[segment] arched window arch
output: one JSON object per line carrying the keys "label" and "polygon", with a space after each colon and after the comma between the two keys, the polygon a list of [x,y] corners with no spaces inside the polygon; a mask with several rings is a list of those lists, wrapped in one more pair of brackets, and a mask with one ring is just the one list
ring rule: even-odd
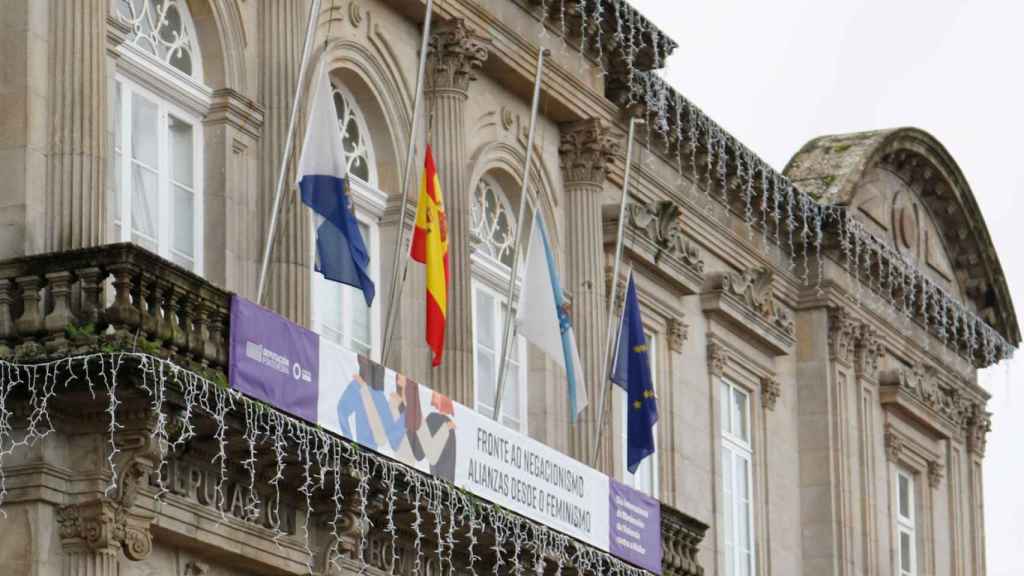
{"label": "arched window arch", "polygon": [[[360,230],[370,254],[370,275],[376,283],[379,278],[379,264],[380,246],[379,221],[386,205],[387,195],[379,189],[378,166],[375,143],[366,114],[351,90],[337,77],[332,82],[332,92],[347,163],[349,188]],[[380,347],[380,311],[382,307],[379,303],[371,308],[366,306],[362,292],[352,287],[327,280],[313,271],[313,326],[321,335],[368,357],[378,359]],[[314,240],[310,245],[315,247],[315,232],[321,221],[314,217]],[[384,292],[378,286],[378,295]]]}
{"label": "arched window arch", "polygon": [[[517,210],[518,205],[510,199],[508,191],[516,189],[514,181],[502,172],[491,172],[481,176],[473,190],[471,207],[472,273],[472,298],[473,302],[475,409],[488,416],[493,415],[503,337],[504,320],[510,309],[507,291],[513,256]],[[501,420],[505,425],[523,432],[527,430],[526,381],[526,343],[522,337],[518,337],[509,356],[509,372],[504,393]],[[525,227],[521,245],[525,245],[529,227]],[[521,253],[520,275],[524,264]]]}
{"label": "arched window arch", "polygon": [[112,151],[108,163],[108,183],[114,240],[134,242],[198,274],[203,272],[203,120],[209,109],[212,91],[203,83],[202,60],[191,15],[185,0],[118,0],[115,15],[120,22],[129,27],[129,35],[120,46],[111,99]]}

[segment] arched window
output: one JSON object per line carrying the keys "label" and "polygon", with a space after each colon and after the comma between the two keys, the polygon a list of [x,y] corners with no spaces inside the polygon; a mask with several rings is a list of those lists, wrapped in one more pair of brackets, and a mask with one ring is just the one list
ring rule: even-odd
{"label": "arched window", "polygon": [[[348,167],[348,183],[360,229],[370,255],[370,275],[379,285],[379,239],[378,222],[386,203],[386,195],[378,189],[378,175],[373,143],[365,116],[351,92],[340,82],[334,81],[331,86]],[[313,272],[313,316],[315,329],[323,336],[366,356],[377,359],[380,347],[379,311],[383,307],[379,301],[371,308],[367,307],[361,291],[349,286],[326,280],[319,273]],[[313,216],[314,250],[316,228],[323,220]],[[378,297],[384,291],[378,286]]]}
{"label": "arched window", "polygon": [[[508,284],[512,261],[516,214],[507,196],[501,179],[486,174],[478,182],[473,194],[471,207],[472,265],[473,269],[472,286],[474,338],[475,402],[476,411],[488,416],[493,415],[503,337],[504,320],[509,312]],[[509,372],[503,397],[501,422],[512,428],[526,432],[526,367],[525,340],[519,337],[510,353]]]}
{"label": "arched window", "polygon": [[108,165],[108,181],[115,240],[135,242],[192,271],[202,273],[202,193],[203,185],[202,120],[208,110],[211,91],[203,84],[202,62],[191,16],[184,0],[117,0],[116,18],[130,30],[126,41],[120,46],[112,98],[112,151]]}

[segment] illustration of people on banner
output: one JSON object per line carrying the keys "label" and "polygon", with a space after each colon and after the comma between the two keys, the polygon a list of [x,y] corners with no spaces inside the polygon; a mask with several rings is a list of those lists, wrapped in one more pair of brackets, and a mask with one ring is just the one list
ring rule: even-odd
{"label": "illustration of people on banner", "polygon": [[358,443],[425,472],[454,482],[456,454],[455,414],[454,403],[444,395],[420,386],[413,380],[342,348],[331,347],[321,351],[330,357],[320,383],[320,422],[324,427]]}

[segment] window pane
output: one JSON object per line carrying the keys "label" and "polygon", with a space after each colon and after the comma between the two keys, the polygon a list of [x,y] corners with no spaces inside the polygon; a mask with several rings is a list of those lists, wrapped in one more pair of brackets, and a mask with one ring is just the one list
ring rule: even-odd
{"label": "window pane", "polygon": [[171,162],[171,176],[174,182],[189,188],[194,187],[193,154],[193,126],[171,115],[169,121],[169,135]]}
{"label": "window pane", "polygon": [[173,194],[174,214],[173,221],[174,227],[173,236],[174,242],[173,246],[175,250],[188,257],[194,257],[194,239],[195,227],[194,196],[191,191],[173,184]]}
{"label": "window pane", "polygon": [[910,480],[905,474],[898,474],[898,495],[899,513],[902,517],[910,519],[911,518],[910,493]]}
{"label": "window pane", "polygon": [[745,441],[749,440],[748,434],[747,413],[747,398],[746,394],[739,390],[734,388],[734,405],[733,424],[734,428],[733,433],[738,437]]}
{"label": "window pane", "polygon": [[337,343],[344,345],[344,336],[341,322],[342,296],[341,289],[342,285],[325,280],[317,275],[317,302],[318,314],[321,320],[321,329],[324,336]]}
{"label": "window pane", "polygon": [[495,390],[494,384],[495,378],[495,357],[494,353],[483,349],[478,349],[477,356],[477,366],[478,398],[476,402],[492,408]]}
{"label": "window pane", "polygon": [[912,559],[913,553],[911,535],[906,532],[901,531],[899,535],[900,539],[900,564],[901,570],[909,574],[913,570]]}
{"label": "window pane", "polygon": [[147,246],[152,250],[156,251],[158,204],[157,176],[155,172],[140,165],[133,163],[132,170],[132,201],[131,199],[133,237],[140,235],[148,241]]}
{"label": "window pane", "polygon": [[365,299],[362,291],[350,286],[342,287],[349,292],[349,299],[350,303],[352,346],[360,352],[365,354],[369,352],[372,342],[371,337],[370,314],[369,309],[366,305]]}
{"label": "window pane", "polygon": [[514,361],[509,361],[509,372],[506,378],[506,384],[503,394],[502,415],[507,425],[514,429],[519,429],[520,401],[520,387],[519,374],[520,374],[518,362]]}
{"label": "window pane", "polygon": [[158,168],[158,110],[156,104],[137,93],[132,94],[131,133],[132,158],[145,164],[151,168]]}
{"label": "window pane", "polygon": [[494,318],[494,297],[486,291],[478,289],[476,303],[476,341],[491,350],[496,349]]}

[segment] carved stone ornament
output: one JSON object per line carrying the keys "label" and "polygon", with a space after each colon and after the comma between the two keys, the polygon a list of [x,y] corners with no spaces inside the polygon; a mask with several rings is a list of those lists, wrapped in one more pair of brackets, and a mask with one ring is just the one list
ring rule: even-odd
{"label": "carved stone ornament", "polygon": [[856,368],[858,376],[865,378],[872,379],[877,377],[881,360],[885,347],[880,335],[877,330],[866,324],[862,324],[857,332],[855,350]]}
{"label": "carved stone ornament", "polygon": [[969,434],[969,421],[975,409],[971,401],[965,397],[957,387],[942,381],[938,371],[933,365],[918,364],[912,367],[886,371],[879,375],[880,384],[886,388],[894,388],[909,397],[928,410],[950,423],[955,427],[963,430]]}
{"label": "carved stone ornament", "polygon": [[116,436],[117,450],[113,460],[117,476],[115,497],[104,496],[89,501],[62,506],[57,512],[60,536],[65,547],[102,551],[114,551],[120,548],[129,560],[138,561],[148,557],[152,549],[150,526],[155,517],[136,508],[140,495],[140,490],[150,476],[160,456],[159,444],[153,433],[155,420],[148,416],[129,413],[122,418],[123,428]]}
{"label": "carved stone ornament", "polygon": [[981,455],[984,455],[987,441],[987,433],[991,431],[991,413],[985,410],[984,406],[980,404],[974,404],[971,409],[969,417],[965,419],[965,430],[969,449]]}
{"label": "carved stone ornament", "polygon": [[886,454],[889,461],[897,464],[901,458],[904,445],[902,438],[894,431],[891,425],[887,425],[884,438]]}
{"label": "carved stone ornament", "polygon": [[683,322],[682,318],[669,318],[667,324],[669,340],[669,350],[676,353],[681,353],[685,342],[688,338],[689,325]]}
{"label": "carved stone ornament", "polygon": [[828,309],[828,337],[830,356],[832,360],[848,366],[852,365],[854,358],[856,339],[859,326],[845,307],[833,306]]}
{"label": "carved stone ornament", "polygon": [[707,352],[709,369],[712,375],[718,377],[722,377],[729,362],[729,351],[719,342],[712,340],[708,344]]}
{"label": "carved stone ornament", "polygon": [[655,244],[659,250],[679,260],[685,265],[699,273],[704,272],[704,262],[696,245],[684,236],[682,229],[680,207],[672,201],[659,201],[649,204],[630,203],[627,213],[627,224],[635,231]]}
{"label": "carved stone ornament", "polygon": [[781,394],[781,383],[773,376],[761,377],[761,382],[762,404],[766,410],[773,411]]}
{"label": "carved stone ornament", "polygon": [[599,185],[603,184],[606,179],[608,168],[614,161],[619,149],[617,139],[612,136],[608,123],[601,119],[594,118],[565,124],[561,128],[560,144],[559,149],[564,179],[568,183],[584,182]]}
{"label": "carved stone ornament", "polygon": [[471,30],[462,18],[456,18],[438,25],[428,43],[430,82],[427,89],[450,89],[464,92],[468,90],[469,83],[477,78],[476,72],[488,58],[488,41]]}
{"label": "carved stone ornament", "polygon": [[776,302],[772,288],[774,276],[772,271],[763,267],[755,267],[739,272],[726,272],[720,275],[717,280],[713,282],[713,287],[723,290],[740,298],[748,308],[752,310],[766,322],[779,329],[788,336],[793,336],[795,332],[795,325],[791,315],[784,308]]}
{"label": "carved stone ornament", "polygon": [[929,484],[933,489],[939,487],[944,476],[944,465],[937,461],[932,460],[928,462],[928,469],[927,471]]}

